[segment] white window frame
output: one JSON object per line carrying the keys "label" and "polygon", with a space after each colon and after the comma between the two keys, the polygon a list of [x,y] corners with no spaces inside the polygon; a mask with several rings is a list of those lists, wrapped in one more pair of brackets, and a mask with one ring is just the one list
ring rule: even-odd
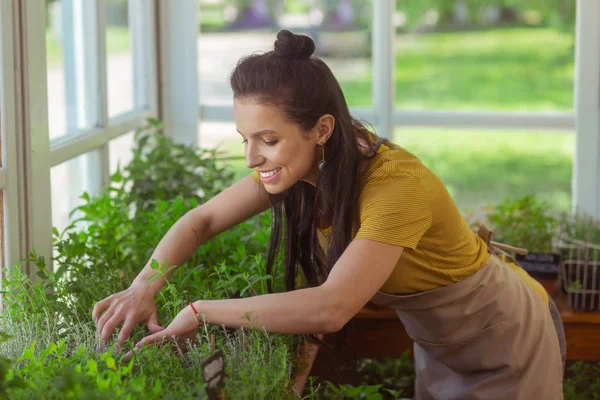
{"label": "white window frame", "polygon": [[600,219],[600,73],[600,27],[598,23],[600,16],[600,0],[578,0],[577,4],[576,27],[576,56],[575,107],[577,118],[577,128],[573,177],[573,205],[574,211],[580,211]]}
{"label": "white window frame", "polygon": [[[95,53],[74,62],[88,63],[82,70],[87,74],[78,79],[86,84],[77,88],[88,100],[88,110],[78,110],[89,114],[85,117],[96,123],[89,129],[71,128],[66,136],[53,141],[49,141],[46,49],[45,32],[40,26],[46,26],[44,0],[3,0],[1,4],[0,23],[2,62],[0,69],[0,97],[4,167],[0,171],[0,187],[4,187],[5,211],[6,265],[1,267],[10,267],[26,258],[28,251],[35,248],[37,254],[48,260],[52,260],[52,229],[50,195],[50,168],[91,151],[95,156],[85,172],[88,182],[96,178],[96,184],[106,183],[108,176],[108,142],[143,125],[147,117],[159,117],[158,102],[159,92],[157,74],[157,25],[156,9],[158,1],[130,0],[129,11],[134,67],[134,111],[109,120],[107,108],[105,26],[106,0],[85,0],[79,4],[86,8],[80,11],[89,19],[79,28],[86,31],[87,42],[95,42]],[[25,273],[33,274],[32,266],[24,264]],[[47,261],[47,267],[51,268],[52,263]]]}
{"label": "white window frame", "polygon": [[4,253],[5,257],[1,266],[3,273],[7,266],[12,266],[20,260],[23,253],[21,247],[23,242],[20,228],[21,212],[22,208],[19,203],[19,189],[17,172],[18,168],[17,135],[17,121],[15,83],[13,70],[15,69],[14,52],[13,47],[14,43],[12,18],[13,12],[13,2],[4,0],[0,5],[0,65],[0,135],[2,135],[2,156],[3,164],[1,170],[4,178],[0,184],[0,190],[4,190]]}

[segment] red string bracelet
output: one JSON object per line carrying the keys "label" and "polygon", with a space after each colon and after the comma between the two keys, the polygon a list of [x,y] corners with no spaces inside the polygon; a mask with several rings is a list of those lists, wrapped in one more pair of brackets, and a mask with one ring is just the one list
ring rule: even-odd
{"label": "red string bracelet", "polygon": [[197,318],[201,326],[204,322],[203,319],[200,314],[196,311],[195,307],[194,307],[192,302],[190,302],[189,305],[193,311]]}

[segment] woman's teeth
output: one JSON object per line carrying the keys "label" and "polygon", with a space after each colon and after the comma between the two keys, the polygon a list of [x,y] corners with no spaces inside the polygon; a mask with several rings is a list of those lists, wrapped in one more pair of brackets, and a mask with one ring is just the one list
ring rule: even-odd
{"label": "woman's teeth", "polygon": [[281,168],[277,168],[277,169],[267,172],[260,172],[260,175],[263,177],[267,178],[272,176],[276,174],[280,169]]}

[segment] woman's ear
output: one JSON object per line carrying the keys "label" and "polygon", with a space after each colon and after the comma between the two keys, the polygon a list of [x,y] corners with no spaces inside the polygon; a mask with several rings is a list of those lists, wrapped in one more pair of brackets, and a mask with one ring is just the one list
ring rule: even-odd
{"label": "woman's ear", "polygon": [[335,117],[329,114],[324,114],[326,115],[321,116],[317,122],[315,128],[316,126],[317,139],[318,143],[322,144],[326,143],[329,138],[333,132],[335,127]]}

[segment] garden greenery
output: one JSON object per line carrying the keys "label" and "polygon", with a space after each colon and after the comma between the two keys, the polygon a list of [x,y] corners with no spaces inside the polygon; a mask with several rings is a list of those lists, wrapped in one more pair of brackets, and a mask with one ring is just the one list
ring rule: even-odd
{"label": "garden greenery", "polygon": [[[130,361],[124,362],[123,357],[147,332],[144,326],[137,326],[122,350],[116,346],[116,332],[107,348],[101,347],[91,311],[95,302],[126,288],[149,259],[160,239],[179,218],[232,183],[232,174],[218,163],[216,151],[198,150],[176,144],[160,134],[161,124],[149,119],[149,125],[136,132],[136,146],[132,163],[114,174],[109,185],[96,196],[82,195],[82,204],[72,212],[73,223],[62,232],[54,231],[54,267],[32,250],[28,260],[37,270],[34,278],[27,277],[18,265],[11,269],[3,281],[4,306],[0,319],[0,331],[4,332],[0,346],[0,396],[13,399],[114,398],[201,398],[206,396],[200,363],[211,355],[211,335],[216,338],[217,347],[225,353],[227,395],[236,398],[285,398],[290,397],[299,337],[269,334],[259,330],[233,331],[214,326],[206,326],[191,343],[138,350]],[[266,281],[273,278],[265,273],[263,258],[269,238],[270,221],[268,213],[263,213],[210,240],[171,276],[156,300],[161,325],[166,326],[190,300],[253,296],[266,293]],[[152,265],[158,276],[167,272],[154,261]],[[279,290],[280,277],[275,276],[274,287]]]}

